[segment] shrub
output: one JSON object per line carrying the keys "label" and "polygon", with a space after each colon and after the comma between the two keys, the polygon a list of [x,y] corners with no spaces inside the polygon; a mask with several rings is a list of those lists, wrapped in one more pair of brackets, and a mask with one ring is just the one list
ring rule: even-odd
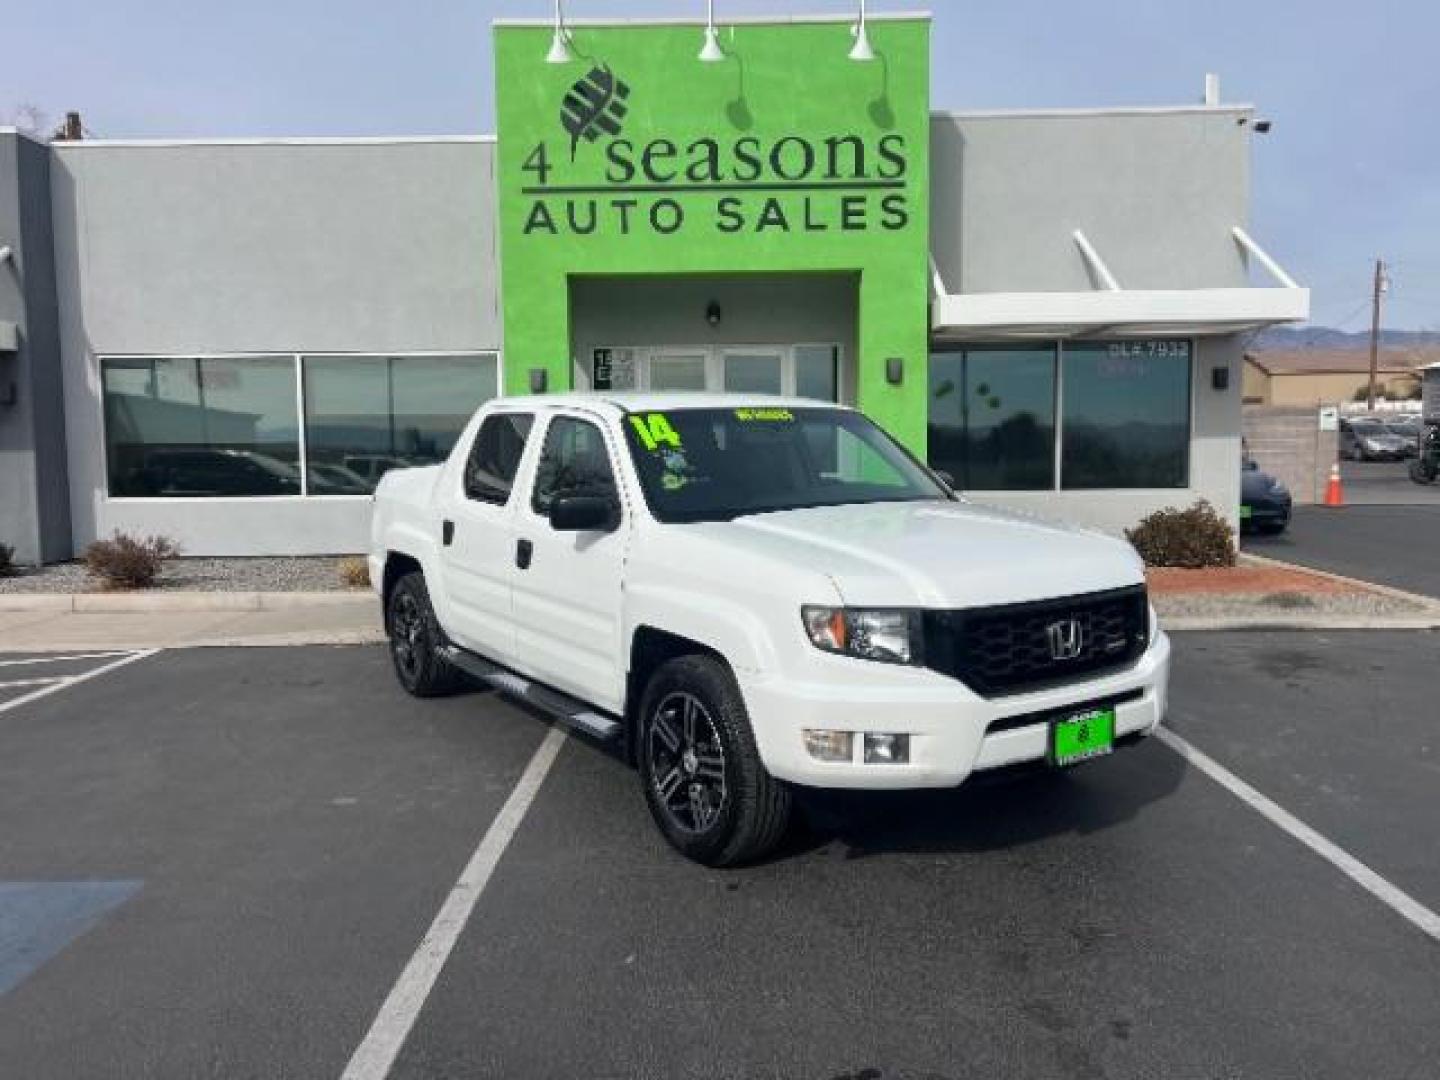
{"label": "shrub", "polygon": [[157,536],[141,539],[116,531],[110,539],[92,543],[86,550],[84,560],[88,572],[101,580],[104,587],[110,589],[137,589],[150,587],[158,576],[165,560],[180,555],[180,546],[169,538]]}
{"label": "shrub", "polygon": [[1188,509],[1168,508],[1157,511],[1143,519],[1136,528],[1127,531],[1126,536],[1148,566],[1193,568],[1234,566],[1237,557],[1234,531],[1208,502],[1202,499]]}
{"label": "shrub", "polygon": [[13,576],[19,571],[14,562],[14,550],[12,546],[0,543],[0,578]]}
{"label": "shrub", "polygon": [[363,556],[351,556],[341,560],[338,569],[338,574],[340,581],[344,587],[354,589],[362,589],[370,587],[370,580],[368,562]]}

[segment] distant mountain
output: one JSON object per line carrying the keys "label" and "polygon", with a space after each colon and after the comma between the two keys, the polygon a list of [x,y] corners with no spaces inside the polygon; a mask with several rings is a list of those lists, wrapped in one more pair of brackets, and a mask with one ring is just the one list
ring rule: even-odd
{"label": "distant mountain", "polygon": [[[1352,348],[1369,348],[1369,331],[1348,332],[1324,327],[1307,326],[1303,327],[1273,327],[1258,334],[1251,344],[1252,348],[1267,349],[1294,349],[1317,348],[1337,349]],[[1440,331],[1428,330],[1381,330],[1381,347],[1412,347],[1426,345],[1440,345]]]}

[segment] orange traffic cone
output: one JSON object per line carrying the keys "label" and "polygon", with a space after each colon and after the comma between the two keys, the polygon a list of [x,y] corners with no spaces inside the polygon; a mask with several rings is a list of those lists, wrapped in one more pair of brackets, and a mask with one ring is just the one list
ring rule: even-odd
{"label": "orange traffic cone", "polygon": [[1344,503],[1339,463],[1333,465],[1328,481],[1324,497],[1323,505],[1327,507],[1343,507]]}

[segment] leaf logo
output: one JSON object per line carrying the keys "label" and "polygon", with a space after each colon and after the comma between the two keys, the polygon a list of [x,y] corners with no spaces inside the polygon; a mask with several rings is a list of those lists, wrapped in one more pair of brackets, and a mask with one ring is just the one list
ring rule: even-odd
{"label": "leaf logo", "polygon": [[627,102],[630,92],[629,86],[615,76],[607,64],[596,67],[572,86],[563,99],[560,116],[562,127],[571,137],[571,158],[573,162],[580,141],[595,142],[602,133],[613,138],[620,133],[622,123],[628,111]]}

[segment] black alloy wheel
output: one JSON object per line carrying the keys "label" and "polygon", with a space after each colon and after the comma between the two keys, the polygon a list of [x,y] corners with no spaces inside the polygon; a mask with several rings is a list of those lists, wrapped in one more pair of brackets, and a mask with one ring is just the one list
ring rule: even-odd
{"label": "black alloy wheel", "polygon": [[386,626],[392,660],[399,682],[408,693],[418,697],[436,697],[454,693],[466,687],[466,677],[445,659],[441,652],[445,639],[433,612],[422,573],[415,571],[405,575],[391,590],[386,611]]}
{"label": "black alloy wheel", "polygon": [[677,690],[655,705],[655,713],[649,726],[645,750],[658,801],[672,826],[682,832],[703,836],[715,824],[725,806],[726,794],[725,755],[718,730],[706,707],[691,693]]}
{"label": "black alloy wheel", "polygon": [[661,833],[683,856],[707,866],[724,867],[755,861],[773,849],[786,833],[793,807],[790,788],[770,775],[760,758],[743,698],[730,668],[719,657],[706,654],[677,657],[663,664],[649,679],[638,714],[635,751],[646,802]]}

